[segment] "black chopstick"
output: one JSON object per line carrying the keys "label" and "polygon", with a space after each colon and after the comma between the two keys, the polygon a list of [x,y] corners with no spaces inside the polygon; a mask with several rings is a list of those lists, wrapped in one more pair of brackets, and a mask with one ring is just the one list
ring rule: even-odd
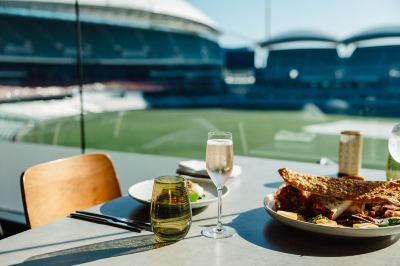
{"label": "black chopstick", "polygon": [[118,222],[129,225],[135,227],[137,227],[144,230],[151,231],[151,225],[147,223],[141,221],[133,220],[125,218],[108,215],[95,213],[84,211],[76,211],[75,213],[87,215],[87,216],[103,218],[112,220],[113,221]]}
{"label": "black chopstick", "polygon": [[202,178],[208,178],[208,179],[210,178],[208,174],[197,173],[195,172],[191,172],[179,169],[178,170],[177,168],[176,173],[180,175],[185,175],[193,177]]}
{"label": "black chopstick", "polygon": [[130,225],[119,222],[112,221],[111,219],[104,218],[91,216],[79,213],[71,213],[69,217],[74,218],[92,222],[103,224],[120,228],[125,229],[136,232],[140,233],[141,231],[141,229],[135,226]]}

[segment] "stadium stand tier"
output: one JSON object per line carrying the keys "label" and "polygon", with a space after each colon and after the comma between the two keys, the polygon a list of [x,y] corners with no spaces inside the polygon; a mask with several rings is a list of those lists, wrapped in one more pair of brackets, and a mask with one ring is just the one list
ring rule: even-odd
{"label": "stadium stand tier", "polygon": [[[223,54],[216,40],[217,32],[212,23],[188,7],[184,1],[171,0],[192,12],[192,21],[187,18],[191,14],[184,14],[180,17],[167,8],[159,1],[161,14],[152,14],[154,21],[147,21],[148,25],[142,25],[140,19],[153,11],[144,10],[143,3],[136,1],[126,3],[128,9],[122,10],[115,2],[115,6],[91,6],[94,1],[81,1],[83,10],[81,19],[82,45],[82,58],[85,83],[113,81],[135,81],[156,83],[164,90],[172,89],[175,91],[195,89],[201,91],[217,84],[217,89],[222,88],[222,78]],[[70,2],[62,3],[47,1],[1,1],[0,6],[0,24],[2,28],[0,32],[0,83],[33,86],[67,85],[76,83],[76,42],[74,14]],[[140,12],[131,14],[129,23],[122,23],[118,19],[119,14],[124,14],[131,11]],[[114,17],[99,17],[100,11],[109,12],[114,9]],[[158,23],[160,19],[165,19],[164,26]],[[130,5],[137,4],[137,11]],[[113,0],[107,2],[112,5]],[[182,19],[185,23],[180,25]]]}
{"label": "stadium stand tier", "polygon": [[266,100],[264,106],[280,106],[287,109],[300,108],[309,102],[315,104],[325,111],[355,114],[382,115],[396,115],[400,114],[396,107],[400,101],[400,27],[385,27],[364,32],[340,41],[322,34],[309,32],[295,32],[284,34],[260,43],[268,52],[266,67],[256,71],[256,85],[251,94],[258,97],[263,96]]}

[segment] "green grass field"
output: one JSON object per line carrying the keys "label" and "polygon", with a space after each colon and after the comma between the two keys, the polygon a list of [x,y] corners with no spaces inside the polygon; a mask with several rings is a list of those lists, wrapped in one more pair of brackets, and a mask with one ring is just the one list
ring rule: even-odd
{"label": "green grass field", "polygon": [[[208,131],[217,129],[233,132],[235,154],[240,155],[314,162],[318,161],[322,157],[327,157],[337,162],[338,155],[338,136],[318,134],[311,142],[273,140],[276,133],[281,130],[287,130],[295,132],[301,132],[303,126],[308,125],[336,121],[344,119],[363,120],[370,120],[366,118],[333,115],[317,116],[302,112],[247,111],[239,110],[207,109],[182,109],[178,110],[168,109],[166,110],[152,110],[117,112],[97,114],[90,114],[86,116],[86,135],[87,147],[92,148],[152,154],[166,155],[195,158],[205,158],[205,144]],[[17,141],[26,142],[42,143],[67,146],[79,146],[79,122],[78,117],[71,117],[62,119],[41,122],[26,130],[18,136]],[[384,169],[387,157],[387,140],[365,138],[364,143],[364,167]],[[394,119],[373,119],[375,120],[394,122]]]}

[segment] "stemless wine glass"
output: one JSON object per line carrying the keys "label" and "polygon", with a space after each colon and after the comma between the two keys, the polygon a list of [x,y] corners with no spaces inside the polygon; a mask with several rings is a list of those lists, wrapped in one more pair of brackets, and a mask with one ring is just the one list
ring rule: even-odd
{"label": "stemless wine glass", "polygon": [[387,163],[386,166],[386,174],[387,180],[391,180],[400,179],[400,124],[397,124],[393,129],[389,138],[388,143],[388,150],[389,150]]}
{"label": "stemless wine glass", "polygon": [[206,152],[206,165],[207,171],[217,189],[218,195],[218,222],[216,226],[206,228],[202,230],[202,234],[207,237],[214,238],[225,238],[233,236],[236,233],[235,229],[228,226],[223,226],[221,220],[222,205],[221,201],[222,191],[226,181],[231,174],[233,169],[233,147],[232,134],[229,132],[224,132],[214,131],[208,133],[208,138]]}
{"label": "stemless wine glass", "polygon": [[182,239],[187,233],[190,227],[192,214],[189,199],[189,194],[187,188],[187,182],[185,178],[181,176],[163,176],[155,178],[153,187],[151,205],[150,214],[152,229],[155,235],[157,241],[161,242],[166,241],[176,241]]}

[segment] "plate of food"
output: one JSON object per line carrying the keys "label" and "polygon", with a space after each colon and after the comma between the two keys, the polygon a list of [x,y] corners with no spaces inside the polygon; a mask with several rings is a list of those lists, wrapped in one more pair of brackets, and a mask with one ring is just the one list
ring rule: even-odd
{"label": "plate of food", "polygon": [[392,181],[367,181],[359,179],[345,178],[336,178],[299,173],[282,167],[279,172],[285,183],[278,189],[264,198],[264,206],[267,212],[276,220],[292,227],[311,232],[339,237],[360,238],[377,237],[400,234],[400,180]]}
{"label": "plate of food", "polygon": [[[193,209],[207,206],[212,203],[218,200],[216,187],[210,179],[187,177],[188,183],[189,195],[191,206]],[[144,204],[150,204],[151,200],[154,180],[150,178],[150,180],[143,181],[131,186],[128,190],[128,194],[134,199]],[[222,199],[229,193],[229,187],[225,186],[222,193]]]}

